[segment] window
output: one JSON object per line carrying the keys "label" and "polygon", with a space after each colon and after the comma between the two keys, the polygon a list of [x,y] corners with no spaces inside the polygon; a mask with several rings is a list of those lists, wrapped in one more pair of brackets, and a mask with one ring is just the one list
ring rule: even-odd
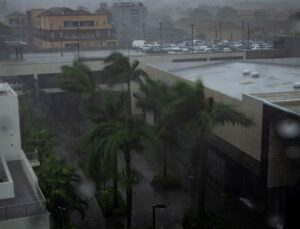
{"label": "window", "polygon": [[74,28],[78,27],[78,21],[64,21],[64,27],[67,28]]}
{"label": "window", "polygon": [[95,25],[95,21],[80,21],[80,27],[94,27]]}

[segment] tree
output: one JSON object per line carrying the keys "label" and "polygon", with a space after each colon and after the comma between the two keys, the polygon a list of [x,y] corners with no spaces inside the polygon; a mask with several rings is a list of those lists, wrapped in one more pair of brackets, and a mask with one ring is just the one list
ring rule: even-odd
{"label": "tree", "polygon": [[[54,156],[48,156],[43,162],[36,172],[39,178],[39,184],[46,198],[47,202],[47,207],[51,214],[58,224],[69,224],[70,220],[70,214],[72,211],[76,211],[80,213],[82,218],[84,218],[86,210],[88,206],[86,202],[79,196],[77,194],[74,189],[74,185],[80,182],[79,176],[75,173],[74,169],[70,167],[66,164],[58,159]],[[60,212],[63,210],[65,212]]]}
{"label": "tree", "polygon": [[131,154],[135,151],[141,151],[143,146],[143,140],[149,135],[147,132],[147,128],[142,122],[135,119],[126,117],[126,120],[111,120],[106,122],[102,122],[95,126],[91,131],[90,136],[99,139],[96,143],[96,149],[103,149],[111,154],[119,151],[123,152],[125,160],[126,191],[127,215],[127,228],[130,229],[131,227],[132,200],[132,186],[134,182],[134,177],[132,173],[131,158]]}
{"label": "tree", "polygon": [[132,95],[131,87],[131,83],[132,81],[141,82],[141,77],[146,76],[147,76],[146,72],[140,69],[138,69],[139,63],[139,61],[135,60],[131,65],[129,58],[118,52],[115,52],[110,55],[104,59],[104,61],[106,65],[103,71],[106,82],[108,82],[112,87],[112,84],[126,82],[127,86],[128,105],[128,115],[130,116],[132,113],[131,95]]}
{"label": "tree", "polygon": [[140,89],[143,95],[138,98],[137,105],[147,111],[152,113],[154,118],[154,136],[159,144],[159,148],[163,153],[163,165],[162,174],[165,178],[167,176],[168,166],[168,160],[167,160],[170,148],[171,143],[176,144],[176,133],[175,129],[177,124],[166,121],[167,119],[166,115],[169,115],[165,112],[168,108],[168,106],[173,99],[173,94],[169,86],[165,82],[157,80],[156,81],[146,76],[145,81],[142,85],[141,83]]}
{"label": "tree", "polygon": [[58,83],[62,89],[72,93],[79,94],[79,109],[83,115],[88,114],[88,110],[92,105],[95,97],[100,91],[95,82],[93,76],[93,72],[85,64],[78,60],[75,60],[71,66],[66,65],[62,66],[61,71],[62,69],[62,74],[58,78]]}
{"label": "tree", "polygon": [[247,116],[233,108],[232,106],[216,102],[211,98],[205,98],[204,87],[201,81],[197,81],[195,84],[191,85],[184,82],[178,82],[172,86],[176,98],[169,107],[169,111],[171,115],[165,117],[171,122],[176,122],[178,128],[181,127],[189,136],[194,137],[195,141],[193,151],[196,156],[197,162],[198,160],[197,166],[199,170],[198,174],[199,180],[198,207],[199,215],[202,220],[204,220],[205,208],[205,168],[207,148],[206,143],[210,134],[215,126],[228,124],[235,125],[240,125],[244,127],[249,127],[254,124]]}
{"label": "tree", "polygon": [[[83,139],[87,145],[93,146],[91,150],[92,154],[90,160],[90,173],[93,174],[95,179],[100,175],[104,181],[108,178],[113,177],[114,202],[114,206],[117,208],[119,206],[118,195],[118,149],[108,147],[110,143],[108,138],[103,138],[103,135],[98,135],[94,133],[93,129],[90,133],[86,135]],[[112,97],[107,95],[104,96],[100,105],[94,108],[91,116],[96,129],[99,127],[97,126],[107,122],[119,121],[121,122],[126,120],[124,112],[124,100],[120,97]]]}
{"label": "tree", "polygon": [[223,21],[234,21],[239,19],[238,11],[235,9],[231,7],[223,7],[219,9],[216,16],[217,16],[217,19]]}
{"label": "tree", "polygon": [[212,20],[214,16],[208,11],[200,8],[196,8],[192,10],[189,15],[190,18],[195,21],[206,20]]}
{"label": "tree", "polygon": [[39,158],[42,161],[49,155],[54,145],[54,136],[48,129],[42,128],[31,128],[29,134],[28,138],[24,141],[26,141],[26,144],[33,152],[35,149],[38,154]]}

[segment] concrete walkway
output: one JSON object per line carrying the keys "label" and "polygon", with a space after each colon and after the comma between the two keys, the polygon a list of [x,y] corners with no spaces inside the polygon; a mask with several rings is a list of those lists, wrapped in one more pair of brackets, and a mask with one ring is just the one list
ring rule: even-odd
{"label": "concrete walkway", "polygon": [[156,192],[150,184],[154,176],[158,173],[152,164],[146,159],[144,155],[134,154],[132,158],[133,165],[137,170],[143,174],[143,179],[139,184],[134,186],[133,203],[133,215],[132,215],[134,227],[152,227],[152,204],[164,204],[168,207],[165,209],[156,209],[156,228],[173,229],[178,229],[182,228],[181,223],[183,214],[189,207],[193,200],[190,196],[186,191],[182,189],[174,191],[163,192]]}

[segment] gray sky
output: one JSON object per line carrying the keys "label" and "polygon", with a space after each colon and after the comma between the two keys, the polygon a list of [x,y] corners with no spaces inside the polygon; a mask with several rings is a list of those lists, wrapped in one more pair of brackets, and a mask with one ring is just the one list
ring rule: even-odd
{"label": "gray sky", "polygon": [[[85,6],[90,9],[95,9],[99,4],[102,0],[6,0],[8,5],[8,9],[25,10],[31,8],[38,8],[42,7],[46,8],[54,6],[60,6],[75,7],[79,5]],[[155,6],[156,9],[161,4],[174,4],[179,3],[182,8],[183,2],[185,7],[191,7],[196,6],[200,4],[210,4],[221,5],[232,4],[236,5],[240,2],[246,1],[251,2],[264,2],[268,3],[273,4],[278,1],[284,2],[284,5],[287,6],[292,3],[296,4],[300,2],[300,0],[144,0],[145,4],[149,6]],[[120,2],[120,0],[108,0],[104,2],[116,2],[116,1]]]}

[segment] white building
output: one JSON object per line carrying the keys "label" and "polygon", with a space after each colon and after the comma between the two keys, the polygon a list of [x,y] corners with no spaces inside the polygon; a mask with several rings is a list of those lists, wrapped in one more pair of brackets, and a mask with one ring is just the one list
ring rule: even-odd
{"label": "white building", "polygon": [[45,199],[38,185],[38,180],[36,175],[24,153],[21,148],[20,128],[19,121],[18,98],[17,94],[13,91],[9,85],[6,83],[0,85],[0,169],[0,229],[10,229],[14,228],[23,229],[47,229],[50,227],[49,222],[49,214],[46,208]]}

